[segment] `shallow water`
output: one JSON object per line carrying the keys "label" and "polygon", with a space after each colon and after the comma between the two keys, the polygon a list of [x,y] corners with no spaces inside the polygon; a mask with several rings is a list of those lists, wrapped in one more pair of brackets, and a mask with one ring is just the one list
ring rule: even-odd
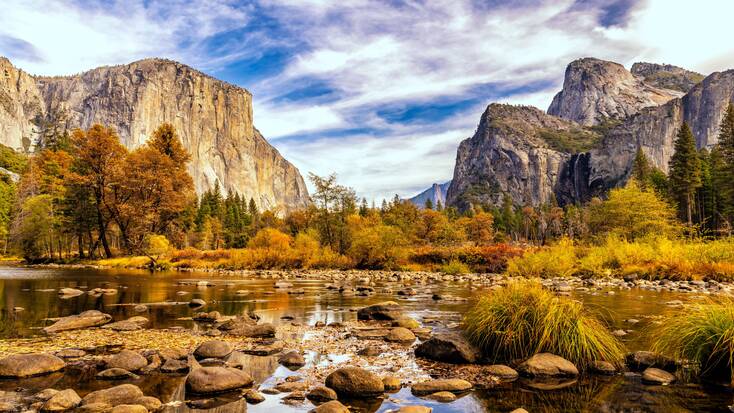
{"label": "shallow water", "polygon": [[[273,288],[274,279],[245,279],[208,273],[178,273],[150,274],[144,271],[0,267],[0,338],[27,337],[40,334],[38,329],[49,323],[45,319],[75,314],[92,308],[111,314],[116,321],[134,316],[133,304],[146,303],[150,308],[144,315],[152,321],[148,328],[182,327],[196,328],[195,322],[180,319],[192,316],[195,311],[186,305],[192,298],[202,298],[207,302],[206,311],[216,310],[225,315],[256,313],[264,322],[291,323],[280,318],[291,315],[295,321],[310,325],[320,320],[326,323],[357,319],[353,308],[387,300],[398,300],[410,315],[419,320],[438,316],[438,322],[427,324],[437,330],[451,328],[475,297],[485,291],[483,286],[466,283],[452,284],[412,285],[419,294],[399,301],[396,295],[377,294],[367,297],[345,297],[324,288],[326,281],[306,280],[288,281],[307,292],[297,296]],[[637,377],[614,376],[585,378],[558,386],[553,390],[541,390],[533,383],[522,380],[485,390],[470,392],[454,402],[446,404],[415,398],[407,388],[384,399],[363,403],[354,402],[355,412],[381,412],[409,404],[433,406],[435,412],[506,412],[522,406],[531,412],[548,411],[661,412],[694,411],[728,411],[734,397],[727,388],[682,383],[664,387],[642,385]],[[647,349],[648,338],[644,333],[654,322],[655,316],[667,310],[666,302],[673,300],[689,301],[702,298],[689,293],[657,292],[633,289],[574,293],[575,297],[609,320],[614,329],[634,330],[622,339],[630,351]],[[0,380],[0,390],[10,391],[21,387],[27,393],[50,387],[61,389],[71,387],[79,390],[80,395],[97,389],[128,382],[139,385],[147,395],[155,395],[165,402],[186,399],[182,376],[159,375],[141,376],[139,380],[107,382],[68,373],[34,378],[22,381]],[[252,406],[235,397],[221,396],[207,410],[221,412],[303,412],[314,407],[309,401],[291,407],[281,402],[282,395],[268,395],[264,403]],[[271,384],[294,372],[278,365],[276,357],[251,357],[249,370],[258,383]],[[95,297],[87,294],[67,299],[60,298],[56,291],[64,286],[86,290],[98,287],[119,289],[117,294]],[[328,365],[330,359],[341,355],[307,354],[307,362]],[[467,302],[434,301],[431,297],[434,292],[467,298]],[[169,409],[182,412],[192,410],[183,404]],[[211,287],[196,286],[197,281],[210,280]],[[401,284],[390,284],[396,292]],[[25,311],[15,312],[14,307],[23,307]]]}

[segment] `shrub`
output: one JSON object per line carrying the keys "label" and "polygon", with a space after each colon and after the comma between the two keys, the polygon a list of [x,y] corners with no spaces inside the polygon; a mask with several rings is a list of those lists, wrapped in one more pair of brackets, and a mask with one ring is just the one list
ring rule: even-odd
{"label": "shrub", "polygon": [[695,373],[705,377],[725,378],[734,383],[734,370],[732,361],[734,357],[734,301],[730,298],[720,298],[715,300],[710,298],[704,302],[688,305],[684,308],[666,313],[661,323],[654,331],[653,350],[673,357],[677,359],[691,363]]}
{"label": "shrub", "polygon": [[355,264],[360,268],[381,269],[390,269],[399,268],[401,263],[405,259],[406,253],[403,247],[406,242],[402,233],[397,227],[384,225],[377,225],[363,228],[355,232],[353,241],[348,253],[349,257],[354,260]]}
{"label": "shrub", "polygon": [[533,251],[527,251],[520,257],[513,258],[508,262],[507,273],[512,276],[535,277],[545,278],[569,276],[573,274],[576,269],[576,261],[575,248],[573,242],[569,239],[563,238],[555,245],[538,249]]}
{"label": "shrub", "polygon": [[586,310],[580,302],[564,297],[557,297],[538,283],[529,281],[513,282],[501,289],[493,291],[482,297],[466,315],[464,319],[464,328],[467,338],[481,349],[492,362],[506,362],[520,359],[524,360],[537,353],[548,352],[561,356],[576,364],[579,369],[584,370],[595,361],[607,361],[620,367],[624,354],[624,348],[600,320]]}
{"label": "shrub", "polygon": [[457,260],[453,260],[443,265],[440,269],[441,272],[452,275],[465,274],[471,272],[467,265]]}

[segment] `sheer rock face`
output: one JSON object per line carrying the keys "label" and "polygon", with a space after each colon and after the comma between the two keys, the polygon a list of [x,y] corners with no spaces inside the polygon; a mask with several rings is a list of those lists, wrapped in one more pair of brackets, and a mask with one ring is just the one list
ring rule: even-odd
{"label": "sheer rock face", "polygon": [[548,110],[549,114],[577,122],[583,125],[595,125],[603,123],[608,119],[623,119],[636,113],[642,108],[661,105],[674,98],[682,95],[681,91],[660,88],[644,81],[643,77],[634,75],[619,64],[592,58],[584,58],[572,62],[567,66],[563,88],[554,98]]}
{"label": "sheer rock face", "polygon": [[[711,74],[693,86],[684,96],[671,99],[662,105],[637,109],[636,112],[602,128],[589,128],[542,112],[533,108],[491,104],[483,116],[475,135],[461,143],[458,150],[453,180],[448,192],[448,204],[465,209],[469,203],[487,203],[499,206],[506,194],[517,205],[537,205],[554,201],[560,204],[588,201],[591,197],[603,195],[608,189],[625,184],[628,179],[637,148],[641,148],[655,166],[666,172],[674,150],[673,141],[684,120],[688,123],[695,135],[698,147],[710,148],[717,143],[720,123],[728,104],[734,101],[734,70]],[[599,133],[599,140],[580,151],[562,150],[543,139],[542,131],[570,132],[579,128],[587,133]],[[593,83],[593,77],[586,80]],[[579,134],[566,134],[573,137]]]}
{"label": "sheer rock face", "polygon": [[484,113],[474,136],[459,145],[453,179],[448,191],[448,204],[464,209],[471,203],[484,203],[500,205],[505,195],[510,197],[515,205],[537,205],[550,202],[557,198],[572,200],[576,195],[573,188],[561,188],[562,178],[574,181],[566,167],[574,158],[573,154],[553,147],[542,135],[542,131],[553,131],[594,133],[584,130],[579,124],[548,115],[535,107],[491,104]]}
{"label": "sheer rock face", "polygon": [[132,149],[144,144],[162,122],[172,123],[192,157],[189,169],[199,193],[212,188],[218,180],[224,190],[236,191],[248,199],[252,197],[260,208],[282,207],[288,209],[308,204],[307,189],[297,169],[279,154],[254,127],[251,94],[242,88],[217,80],[180,63],[161,59],[146,59],[126,65],[97,68],[78,75],[65,77],[33,77],[15,68],[5,59],[0,59],[0,75],[11,74],[0,79],[0,142],[14,148],[22,148],[22,138],[32,136],[31,120],[37,113],[59,108],[67,109],[69,128],[87,128],[96,122],[116,128],[123,144]]}
{"label": "sheer rock face", "polygon": [[674,99],[662,106],[644,109],[637,114],[630,117],[609,131],[599,147],[591,152],[590,181],[605,187],[612,187],[625,182],[629,175],[636,150],[640,146],[654,165],[667,173],[669,161],[673,154],[675,137],[684,121],[688,123],[696,139],[698,148],[712,148],[718,141],[719,126],[727,107],[734,99],[734,69],[729,71],[713,73],[697,84],[684,97]]}

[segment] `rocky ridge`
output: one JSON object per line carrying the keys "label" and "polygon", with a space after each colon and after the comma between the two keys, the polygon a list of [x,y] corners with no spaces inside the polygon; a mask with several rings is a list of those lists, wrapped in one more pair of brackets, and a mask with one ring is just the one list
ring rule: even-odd
{"label": "rocky ridge", "polygon": [[[691,78],[691,73],[682,69],[659,65],[637,64],[634,75],[618,64],[591,59],[582,59],[569,64],[563,90],[554,99],[548,114],[534,108],[491,104],[482,116],[476,134],[459,145],[452,184],[448,192],[448,204],[464,209],[470,203],[487,203],[499,206],[506,195],[517,205],[537,205],[554,201],[560,204],[583,202],[627,181],[636,151],[640,147],[655,166],[666,172],[672,155],[675,135],[685,120],[691,127],[699,148],[712,148],[717,142],[719,125],[728,104],[734,100],[734,70],[710,74],[681,96],[674,98],[672,93],[655,105],[660,89],[649,85],[642,77],[665,71],[672,73],[679,79]],[[608,73],[616,73],[621,83],[636,87],[625,89],[599,81],[614,79]]]}
{"label": "rocky ridge", "polygon": [[0,143],[15,149],[29,149],[34,139],[33,117],[62,109],[67,111],[67,128],[87,128],[96,122],[115,127],[124,145],[131,149],[143,145],[161,123],[172,123],[192,158],[189,168],[198,193],[214,187],[217,181],[226,190],[238,192],[246,198],[253,198],[260,208],[294,208],[308,205],[308,196],[306,186],[298,170],[267,142],[254,126],[251,95],[247,90],[213,78],[183,64],[163,59],[146,59],[124,65],[97,68],[74,76],[56,77],[36,77],[14,67],[8,59],[0,57]]}

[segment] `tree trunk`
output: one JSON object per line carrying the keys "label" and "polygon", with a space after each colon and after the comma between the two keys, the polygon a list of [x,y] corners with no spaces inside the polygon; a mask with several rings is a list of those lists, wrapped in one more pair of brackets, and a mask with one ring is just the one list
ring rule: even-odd
{"label": "tree trunk", "polygon": [[97,216],[97,221],[99,232],[99,239],[102,244],[105,254],[107,258],[112,258],[112,254],[107,241],[106,234],[106,225],[103,217],[101,208],[102,204],[101,196],[98,192],[95,195],[96,202]]}

